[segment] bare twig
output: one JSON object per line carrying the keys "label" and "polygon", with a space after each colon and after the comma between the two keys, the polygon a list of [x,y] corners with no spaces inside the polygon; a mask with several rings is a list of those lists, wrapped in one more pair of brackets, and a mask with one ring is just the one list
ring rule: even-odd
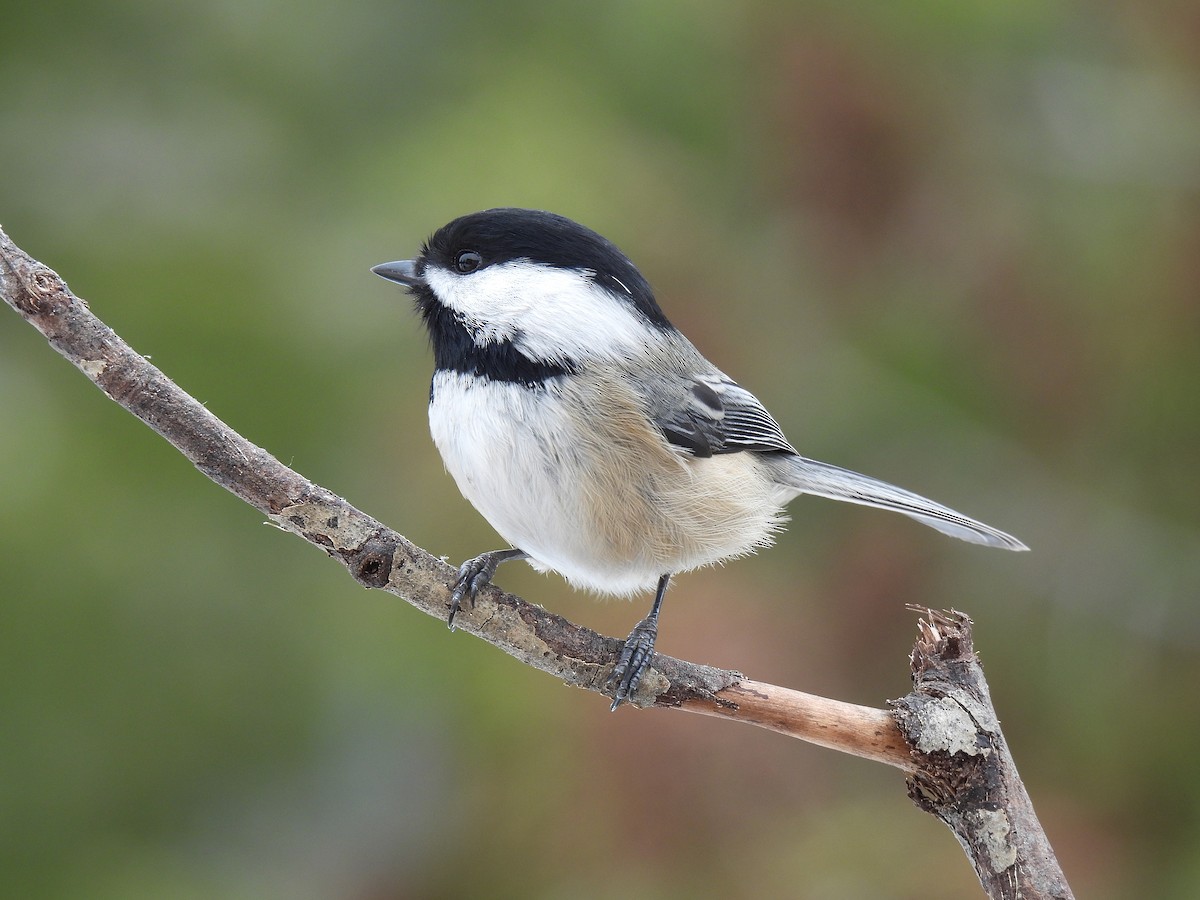
{"label": "bare twig", "polygon": [[[896,703],[897,713],[855,705],[748,680],[739,673],[658,655],[631,702],[639,706],[668,707],[745,722],[906,770],[914,801],[953,827],[991,896],[1066,897],[1071,896],[1013,767],[970,644],[969,619],[929,612],[913,657],[916,692]],[[0,295],[106,394],[169,441],[204,474],[265,514],[279,528],[299,535],[345,565],[359,583],[393,593],[429,615],[445,619],[455,570],[328,490],[308,480],[232,430],[123,341],[72,294],[58,275],[20,250],[0,230]],[[602,693],[621,643],[575,624],[511,594],[489,587],[456,620],[458,626],[531,666],[554,675],[570,685]],[[959,788],[974,789],[976,774],[986,782],[980,794],[963,795]],[[1058,877],[1032,878],[1028,876],[1052,864]]]}
{"label": "bare twig", "polygon": [[925,616],[919,623],[919,637],[910,658],[915,691],[893,703],[901,728],[922,764],[908,779],[909,795],[918,806],[948,824],[964,848],[990,898],[1069,898],[1073,896],[1037,816],[1006,745],[973,644],[971,619],[959,612],[910,607]]}

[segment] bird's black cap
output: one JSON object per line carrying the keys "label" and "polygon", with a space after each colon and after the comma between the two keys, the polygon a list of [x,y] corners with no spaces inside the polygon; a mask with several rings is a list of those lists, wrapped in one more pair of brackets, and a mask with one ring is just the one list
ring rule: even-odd
{"label": "bird's black cap", "polygon": [[478,252],[482,259],[479,267],[523,259],[558,268],[590,271],[595,282],[618,296],[626,298],[654,324],[663,328],[672,327],[655,300],[651,287],[633,263],[608,239],[570,219],[547,211],[516,208],[496,208],[461,216],[437,230],[425,244],[415,270],[419,274],[424,264],[434,264],[453,271],[456,258],[464,251]]}

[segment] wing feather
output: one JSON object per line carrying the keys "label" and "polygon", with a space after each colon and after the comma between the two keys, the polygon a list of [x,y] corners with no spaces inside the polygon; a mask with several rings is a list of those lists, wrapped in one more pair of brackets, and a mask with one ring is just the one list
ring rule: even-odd
{"label": "wing feather", "polygon": [[676,402],[657,411],[655,423],[674,447],[693,456],[706,457],[721,454],[747,451],[766,452],[779,451],[796,453],[780,427],[754,395],[725,376],[698,376],[684,384]]}

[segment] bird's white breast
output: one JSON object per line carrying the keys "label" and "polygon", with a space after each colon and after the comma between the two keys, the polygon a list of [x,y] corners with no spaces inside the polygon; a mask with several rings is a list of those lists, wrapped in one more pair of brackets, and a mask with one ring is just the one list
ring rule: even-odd
{"label": "bird's white breast", "polygon": [[573,428],[560,399],[551,389],[499,381],[451,371],[440,371],[435,375],[429,413],[432,437],[461,492],[504,539],[528,553],[536,568],[555,570],[582,586],[624,593],[639,589],[645,580],[617,570],[607,577],[599,572],[584,541],[572,539],[580,531],[583,505],[574,476],[577,467],[570,438]]}
{"label": "bird's white breast", "polygon": [[535,568],[555,570],[577,586],[622,595],[652,588],[660,575],[688,570],[748,551],[767,542],[786,498],[760,471],[754,454],[739,453],[705,459],[682,458],[648,425],[636,404],[616,383],[597,388],[581,388],[579,379],[552,380],[534,387],[444,370],[435,375],[429,412],[432,437],[462,493],[506,541],[528,553]]}

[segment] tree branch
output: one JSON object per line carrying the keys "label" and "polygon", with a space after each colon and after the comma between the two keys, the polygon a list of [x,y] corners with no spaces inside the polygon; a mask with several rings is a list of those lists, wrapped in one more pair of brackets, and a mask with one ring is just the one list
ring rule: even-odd
{"label": "tree branch", "polygon": [[909,607],[925,615],[910,659],[915,691],[893,703],[899,725],[922,763],[907,781],[909,796],[918,806],[948,824],[967,854],[989,897],[1020,898],[1071,898],[1072,894],[1019,775],[1000,728],[983,672],[973,648],[972,621],[962,613]]}
{"label": "tree branch", "polygon": [[[905,770],[914,802],[952,827],[992,897],[1071,897],[1068,888],[1010,758],[971,644],[970,621],[960,614],[927,612],[912,660],[915,692],[895,703],[896,713],[837,701],[749,680],[737,672],[691,663],[658,654],[631,701],[638,706],[668,707],[745,722]],[[455,570],[328,490],[308,480],[232,430],[103,324],[52,270],[26,255],[0,230],[0,296],[105,393],[164,437],[205,475],[262,512],[278,527],[298,535],[341,562],[360,584],[389,591],[429,615],[445,620]],[[575,624],[490,585],[455,619],[459,629],[489,642],[522,662],[572,685],[611,696],[606,681],[623,643]]]}

